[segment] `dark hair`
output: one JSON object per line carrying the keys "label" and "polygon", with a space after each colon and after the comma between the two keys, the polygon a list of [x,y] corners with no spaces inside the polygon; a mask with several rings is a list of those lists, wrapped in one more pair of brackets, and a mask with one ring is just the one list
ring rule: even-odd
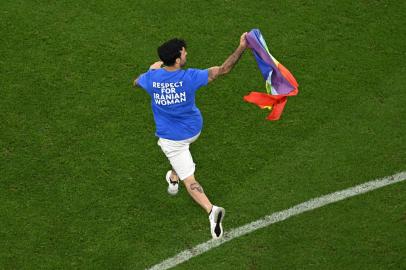
{"label": "dark hair", "polygon": [[186,48],[186,43],[183,39],[174,38],[164,43],[159,47],[158,48],[158,55],[159,57],[163,62],[165,66],[171,66],[175,64],[177,58],[180,58],[181,54],[182,47]]}

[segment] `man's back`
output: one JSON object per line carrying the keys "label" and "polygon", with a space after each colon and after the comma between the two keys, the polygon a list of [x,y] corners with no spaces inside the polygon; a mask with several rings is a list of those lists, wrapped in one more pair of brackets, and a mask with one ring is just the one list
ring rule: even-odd
{"label": "man's back", "polygon": [[208,81],[208,70],[190,69],[180,69],[173,71],[168,71],[163,68],[159,69],[152,69],[140,76],[138,82],[139,85],[146,90],[151,97],[151,104],[156,126],[156,134],[158,137],[172,140],[184,140],[192,137],[201,132],[203,122],[201,114],[195,103],[195,92],[201,87],[207,85]]}

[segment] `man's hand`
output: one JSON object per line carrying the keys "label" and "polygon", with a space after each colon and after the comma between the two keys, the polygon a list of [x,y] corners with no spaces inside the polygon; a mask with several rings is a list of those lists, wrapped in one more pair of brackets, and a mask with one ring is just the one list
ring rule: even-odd
{"label": "man's hand", "polygon": [[162,61],[158,61],[154,63],[150,66],[149,70],[150,69],[160,69],[163,64],[163,63]]}
{"label": "man's hand", "polygon": [[248,45],[246,39],[247,32],[246,32],[242,34],[240,38],[240,44],[239,46],[245,49],[245,47],[246,49]]}
{"label": "man's hand", "polygon": [[223,75],[229,73],[234,66],[238,61],[241,56],[247,47],[247,43],[246,38],[247,32],[246,32],[241,35],[240,39],[240,43],[238,47],[233,54],[230,55],[221,66],[218,66],[212,67],[208,69],[209,75],[208,82],[212,82],[213,80],[217,79],[218,76]]}

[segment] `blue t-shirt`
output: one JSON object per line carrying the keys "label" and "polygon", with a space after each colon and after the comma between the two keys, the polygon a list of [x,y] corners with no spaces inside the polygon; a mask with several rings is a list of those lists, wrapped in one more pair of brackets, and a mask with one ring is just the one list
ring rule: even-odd
{"label": "blue t-shirt", "polygon": [[181,69],[174,71],[168,71],[162,69],[150,70],[140,76],[138,80],[138,85],[145,89],[151,97],[151,101],[152,109],[156,126],[156,136],[166,139],[178,141],[188,139],[196,135],[201,131],[203,123],[202,116],[195,103],[195,93],[199,88],[208,84],[208,70],[192,69]]}

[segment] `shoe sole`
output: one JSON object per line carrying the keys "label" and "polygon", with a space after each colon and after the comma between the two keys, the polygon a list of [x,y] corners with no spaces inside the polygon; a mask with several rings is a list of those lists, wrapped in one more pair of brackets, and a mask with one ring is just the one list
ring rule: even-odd
{"label": "shoe sole", "polygon": [[171,192],[168,188],[167,192],[168,194],[173,196],[177,195],[178,192],[177,191],[175,192]]}
{"label": "shoe sole", "polygon": [[218,239],[219,238],[223,235],[222,220],[224,219],[225,213],[225,209],[220,207],[219,207],[217,211],[214,213],[214,217],[216,225],[214,229],[214,232]]}

